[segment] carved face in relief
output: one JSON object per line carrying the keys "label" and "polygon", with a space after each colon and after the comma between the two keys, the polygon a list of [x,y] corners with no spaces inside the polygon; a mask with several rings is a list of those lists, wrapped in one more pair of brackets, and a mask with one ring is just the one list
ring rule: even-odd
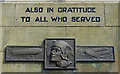
{"label": "carved face in relief", "polygon": [[62,52],[61,48],[56,46],[55,48],[55,46],[51,48],[51,61],[60,61],[61,59]]}
{"label": "carved face in relief", "polygon": [[67,43],[64,41],[60,41],[62,40],[58,41],[54,40],[52,42],[51,52],[51,56],[50,60],[57,63],[55,64],[59,67],[66,67],[70,65],[71,64],[73,63],[68,59],[68,55],[71,50],[73,50],[71,46]]}

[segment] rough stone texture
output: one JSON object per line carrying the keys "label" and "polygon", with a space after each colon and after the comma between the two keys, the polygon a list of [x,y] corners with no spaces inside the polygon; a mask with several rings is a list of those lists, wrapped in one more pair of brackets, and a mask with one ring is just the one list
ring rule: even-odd
{"label": "rough stone texture", "polygon": [[[115,53],[116,57],[115,62],[77,62],[76,66],[76,70],[72,70],[70,71],[83,72],[118,72],[118,47],[120,42],[118,42],[120,35],[118,27],[37,27],[24,27],[22,26],[20,25],[25,25],[23,24],[17,24],[19,23],[15,22],[16,18],[15,16],[20,16],[15,12],[16,10],[17,4],[16,4],[13,2],[2,3],[2,26],[0,30],[0,39],[2,43],[0,47],[3,47],[0,49],[2,57],[0,60],[2,59],[2,64],[1,62],[0,67],[2,67],[2,71],[5,72],[46,72],[59,71],[57,70],[50,70],[52,71],[47,70],[43,70],[43,66],[44,64],[40,62],[5,62],[4,48],[9,45],[17,45],[15,46],[22,45],[42,45],[45,38],[76,38],[76,45],[85,46],[91,45],[98,46],[114,46],[115,48]],[[106,18],[108,18],[106,21],[106,26],[117,26],[117,15],[113,16],[112,14],[114,13],[117,14],[116,10],[117,6],[113,4],[105,4],[106,14]],[[114,22],[110,19],[108,19],[111,17],[113,17]],[[110,10],[106,9],[109,8]],[[109,16],[107,15],[108,13],[109,15]],[[30,26],[29,23],[28,25]],[[56,25],[58,24],[53,24]],[[79,0],[75,0],[77,1]],[[102,13],[101,15],[103,15]],[[32,25],[34,25],[33,23]],[[26,24],[25,26],[27,26]],[[1,32],[2,30],[2,34]],[[19,3],[18,4],[19,6]],[[24,6],[23,7],[24,9]],[[110,8],[111,7],[113,8]],[[18,13],[18,10],[17,11]],[[13,27],[10,27],[11,26]],[[18,26],[21,26],[19,27]]]}
{"label": "rough stone texture", "polygon": [[2,59],[3,55],[2,57],[2,52],[0,50],[0,74],[2,73]]}
{"label": "rough stone texture", "polygon": [[2,28],[0,26],[0,51],[2,51]]}
{"label": "rough stone texture", "polygon": [[118,26],[118,3],[105,3],[105,14],[106,26]]}
{"label": "rough stone texture", "polygon": [[[2,68],[2,72],[60,72],[65,71],[65,72],[69,71],[70,72],[70,70],[61,70],[63,71],[59,70],[42,70],[44,69],[43,64],[43,62],[13,62],[15,63],[11,62],[3,62]],[[116,63],[115,61],[114,63],[108,62],[79,62],[81,63],[77,62],[76,65],[76,70],[71,70],[71,71],[78,72],[118,72],[118,64],[117,66],[118,62],[117,63],[118,59],[118,58],[116,58]],[[116,53],[116,57],[118,56],[118,54],[116,51],[115,55]]]}
{"label": "rough stone texture", "polygon": [[[66,37],[66,35],[65,28],[53,27],[11,27],[9,28],[4,28],[3,31],[3,50],[5,46],[8,45],[42,45],[43,40],[46,38],[63,37],[61,38]],[[31,72],[41,72],[41,69],[43,69],[41,65],[41,63],[37,62],[39,63],[32,62],[34,63],[28,62],[30,63],[26,62],[21,62],[23,63],[16,62],[12,63],[14,62],[8,63],[10,62],[5,62],[7,63],[3,63],[3,72],[28,72],[26,71]]]}
{"label": "rough stone texture", "polygon": [[2,72],[39,72],[43,71],[41,70],[43,66],[41,62],[5,62],[5,57],[4,59],[5,55],[3,52],[2,58],[3,62],[2,60]]}
{"label": "rough stone texture", "polygon": [[117,32],[117,28],[113,27],[67,27],[67,35],[68,39],[70,37],[75,37],[76,39],[76,45],[81,45],[82,46],[89,45],[93,46],[92,45],[96,46],[94,45],[99,46],[97,45],[103,46],[107,46],[111,45],[115,46],[115,50],[117,51],[117,39],[118,37]]}
{"label": "rough stone texture", "polygon": [[0,3],[0,27],[2,24],[2,3]]}
{"label": "rough stone texture", "polygon": [[118,74],[120,74],[120,52],[118,50]]}
{"label": "rough stone texture", "polygon": [[[106,27],[107,28],[91,27],[87,28],[87,27],[69,27],[67,29],[67,33],[64,27],[12,27],[8,28],[4,28],[3,31],[4,36],[3,37],[3,47],[5,47],[7,45],[41,45],[43,40],[46,38],[57,37],[62,37],[66,38],[67,35],[67,38],[71,38],[72,37],[76,38],[76,41],[77,45],[102,45],[106,46],[111,45],[115,46],[116,54],[116,62],[112,63],[86,63],[88,62],[82,63],[77,63],[77,67],[76,71],[83,72],[87,71],[88,72],[116,72],[118,71],[117,64],[118,66],[117,57],[117,42],[116,40],[118,36],[117,37],[116,30],[117,32],[116,28]],[[3,70],[4,72],[8,71],[22,71],[22,69],[29,67],[30,66],[26,66],[31,63],[23,63],[17,64],[17,61],[15,64],[11,63],[3,63]],[[35,71],[40,72],[37,70],[41,68],[37,68],[32,70],[33,71]],[[25,69],[24,71],[31,71],[31,69]],[[16,69],[17,70],[12,70],[12,69]],[[20,66],[20,67],[17,66],[21,65]],[[10,69],[7,68],[9,67]],[[31,67],[34,68],[36,67]],[[36,64],[38,64],[37,62]]]}
{"label": "rough stone texture", "polygon": [[[2,24],[2,3],[0,3],[0,27]],[[1,51],[2,48],[1,49],[2,45],[2,33],[1,35],[2,31],[2,28],[0,28],[0,51]],[[0,53],[0,73],[2,73],[2,56],[1,52]]]}
{"label": "rough stone texture", "polygon": [[117,34],[117,28],[113,27],[106,27],[102,28],[98,27],[88,27],[90,28],[86,27],[68,27],[67,30],[67,35],[68,39],[70,37],[75,37],[76,39],[76,45],[84,46],[88,45],[86,46],[107,46],[111,45],[115,47],[116,54],[115,58],[116,56],[116,59],[114,63],[79,63],[77,67],[79,67],[78,70],[79,71],[85,72],[86,71],[90,72],[94,71],[92,72],[96,71],[99,72],[103,71],[103,72],[107,71],[108,73],[108,71],[113,72],[117,72],[118,70],[118,66],[117,68],[118,62],[118,53],[117,55],[118,50],[117,50],[118,48],[117,37],[118,39]]}
{"label": "rough stone texture", "polygon": [[113,63],[109,62],[83,62],[75,64],[77,65],[77,71],[80,72],[118,72],[118,52],[115,52],[116,61],[115,59],[116,62]]}
{"label": "rough stone texture", "polygon": [[3,3],[2,4],[2,26],[12,26],[10,25],[14,26],[15,22],[15,3],[13,2],[5,2]]}
{"label": "rough stone texture", "polygon": [[[2,53],[1,51],[2,47],[1,49],[2,45],[2,28],[0,27],[0,73],[2,73]],[[2,25],[2,3],[0,3],[0,26]]]}
{"label": "rough stone texture", "polygon": [[42,63],[38,62],[37,63],[35,62],[28,62],[30,63],[26,62],[24,63],[20,62],[22,63],[18,62],[13,62],[15,63],[4,63],[3,66],[2,72],[41,72],[42,67]]}
{"label": "rough stone texture", "polygon": [[2,43],[3,45],[3,49],[8,45],[17,45],[15,46],[24,45],[22,46],[26,45],[26,46],[28,45],[31,46],[29,45],[33,46],[42,45],[42,44],[44,40],[44,39],[49,38],[65,38],[66,36],[66,32],[64,27],[9,27],[9,28],[7,27],[5,28],[3,28],[3,39]]}
{"label": "rough stone texture", "polygon": [[118,27],[118,50],[120,53],[120,27]]}
{"label": "rough stone texture", "polygon": [[[120,20],[120,14],[119,16],[120,12],[120,1],[118,4],[118,20]],[[118,21],[118,25],[120,26],[120,21]]]}
{"label": "rough stone texture", "polygon": [[[2,3],[0,3],[0,25],[1,27],[2,23]],[[2,42],[2,28],[0,27],[0,50],[1,52]]]}
{"label": "rough stone texture", "polygon": [[2,56],[3,58],[2,53],[2,28],[0,26],[0,74],[2,71]]}

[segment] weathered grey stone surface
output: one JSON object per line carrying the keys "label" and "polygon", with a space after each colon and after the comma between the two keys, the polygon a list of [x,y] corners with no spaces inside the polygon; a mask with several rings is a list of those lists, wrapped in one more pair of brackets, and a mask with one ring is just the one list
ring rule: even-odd
{"label": "weathered grey stone surface", "polygon": [[[3,50],[6,46],[11,45],[17,46],[22,45],[26,45],[30,46],[35,45],[42,45],[43,40],[46,38],[76,38],[76,45],[87,46],[85,45],[103,46],[107,46],[111,45],[115,47],[115,56],[116,54],[115,62],[111,63],[93,63],[79,63],[79,61],[76,65],[76,70],[80,72],[86,72],[84,71],[91,72],[95,72],[99,71],[104,72],[117,72],[118,70],[118,66],[117,68],[118,63],[117,56],[117,48],[118,50],[117,43],[117,28],[113,27],[112,28],[110,27],[92,27],[67,27],[67,29],[64,27],[5,27],[7,28],[3,28],[3,33],[2,31],[3,36],[3,40],[2,42],[3,46],[2,47],[2,51],[5,51]],[[3,63],[3,69],[4,73],[6,71],[10,72],[11,70],[15,68],[9,64],[15,65],[13,63],[7,64],[8,63]],[[27,63],[22,63],[21,64],[17,63],[19,64],[17,65],[21,65],[19,66],[27,69],[22,71],[29,71],[30,70],[26,67]],[[33,69],[33,73],[35,71],[40,72],[39,69],[43,67],[38,67],[40,68]],[[21,71],[15,64],[17,70],[15,71]],[[22,66],[22,64],[23,64],[26,66]],[[37,62],[36,64],[38,64]],[[33,68],[35,68],[34,66]],[[10,69],[8,69],[9,67]],[[14,71],[16,70],[13,70]]]}
{"label": "weathered grey stone surface", "polygon": [[[63,27],[58,27],[56,23],[50,25],[54,26],[55,27],[50,27],[49,24],[47,24],[40,26],[38,26],[42,24],[24,24],[19,22],[19,17],[25,15],[23,11],[25,7],[28,3],[28,6],[30,6],[35,2],[30,3],[14,2],[5,2],[3,3],[2,4],[2,21],[0,29],[0,40],[2,40],[0,46],[1,47],[0,52],[2,57],[1,56],[0,60],[2,59],[2,61],[0,65],[2,72],[43,72],[48,72],[47,70],[43,70],[43,64],[40,62],[6,62],[4,61],[5,57],[4,52],[4,48],[9,45],[16,46],[23,45],[23,46],[27,45],[30,46],[35,45],[39,45],[41,46],[44,39],[49,38],[75,38],[76,40],[76,45],[84,46],[88,45],[101,46],[114,46],[115,50],[115,62],[88,62],[80,62],[76,63],[76,70],[73,71],[80,72],[118,72],[118,52],[119,48],[118,47],[120,42],[118,42],[119,38],[119,32],[117,20],[117,5],[115,4],[106,4],[102,3],[102,5],[98,4],[94,4],[97,6],[102,6],[100,7],[106,10],[99,10],[102,17],[105,14],[105,16],[104,16],[107,20],[103,19],[106,23],[107,24],[102,24],[102,27],[92,27],[96,25],[97,24],[88,24],[93,26],[89,27],[83,25],[79,27],[73,26],[75,27],[64,27],[65,24],[61,24],[62,26]],[[55,70],[50,70],[53,71],[57,71]],[[56,5],[57,7],[57,3],[55,3]],[[87,3],[85,3],[86,5],[87,7]],[[66,25],[68,25],[68,26],[72,23]],[[63,15],[61,14],[62,15],[57,15],[59,16]],[[45,7],[47,5],[46,3]],[[39,7],[39,2],[38,5]],[[26,14],[29,15],[31,14]],[[55,14],[50,14],[53,15]],[[33,16],[35,15],[30,15]],[[112,18],[114,19],[109,19]],[[71,24],[74,25],[76,24]],[[77,1],[79,0],[75,0]],[[103,13],[104,11],[105,13]],[[45,13],[44,15],[46,15]],[[34,7],[34,4],[33,5]],[[35,5],[36,7],[36,4]],[[51,5],[52,7],[52,4]],[[22,5],[24,6],[21,6]],[[115,15],[112,15],[113,14]],[[28,27],[25,27],[26,26]],[[112,26],[114,27],[111,27]]]}
{"label": "weathered grey stone surface", "polygon": [[76,60],[77,62],[81,61],[85,61],[83,62],[88,61],[88,62],[92,61],[94,62],[95,61],[102,61],[102,62],[106,61],[110,61],[114,62],[115,61],[114,48],[113,46],[77,46],[76,48],[76,52],[77,56],[76,54]]}
{"label": "weathered grey stone surface", "polygon": [[85,46],[85,45],[92,46],[92,45],[97,46],[106,46],[113,45],[115,47],[115,51],[119,50],[118,49],[118,43],[117,38],[118,40],[118,34],[117,33],[118,31],[116,27],[67,27],[67,35],[68,39],[70,37],[75,37],[76,39],[76,45]]}
{"label": "weathered grey stone surface", "polygon": [[[2,26],[2,3],[0,3],[0,26]],[[2,45],[2,27],[0,27],[0,52],[2,48],[1,49]]]}
{"label": "weathered grey stone surface", "polygon": [[[2,3],[0,3],[0,26],[2,25]],[[0,49],[0,74],[1,72],[2,74],[2,53]],[[2,48],[2,28],[0,27],[0,48],[1,50]]]}
{"label": "weathered grey stone surface", "polygon": [[[2,3],[0,3],[0,25],[1,27],[2,23]],[[2,54],[1,50],[0,51],[0,73],[2,73]],[[0,49],[1,49],[3,49],[1,48],[2,46],[2,33],[1,35],[2,31],[2,28],[0,27]]]}
{"label": "weathered grey stone surface", "polygon": [[118,26],[118,3],[106,3],[105,6],[105,14],[106,26]]}
{"label": "weathered grey stone surface", "polygon": [[4,52],[0,52],[0,73],[2,73],[2,59],[3,61],[2,57],[2,53]]}
{"label": "weathered grey stone surface", "polygon": [[12,45],[18,46],[22,46],[20,45],[25,46],[25,45],[28,46],[34,46],[32,45],[38,46],[38,45],[42,46],[43,42],[44,39],[49,38],[66,38],[66,31],[65,29],[67,28],[61,27],[3,27],[3,32],[2,30],[3,38],[2,45],[3,49],[7,46],[14,46]]}
{"label": "weathered grey stone surface", "polygon": [[10,25],[14,26],[15,24],[15,14],[16,16],[15,11],[15,2],[5,2],[3,3],[2,4],[2,26],[12,26]]}
{"label": "weathered grey stone surface", "polygon": [[118,52],[118,73],[120,73],[120,52]]}
{"label": "weathered grey stone surface", "polygon": [[[64,69],[71,70],[69,69],[75,70],[76,66],[76,60],[75,56],[76,58],[75,50],[75,46],[76,48],[75,43],[75,39],[71,38],[73,39],[46,39],[45,42],[45,69],[52,69],[50,70],[55,69],[61,70],[59,69],[66,70]],[[59,63],[60,62],[62,63]]]}
{"label": "weathered grey stone surface", "polygon": [[0,27],[2,24],[2,3],[0,3]]}
{"label": "weathered grey stone surface", "polygon": [[44,61],[44,47],[38,46],[8,46],[5,48],[6,58],[5,60],[8,61],[29,61],[27,62],[31,61],[35,61],[34,62],[38,61],[39,62]]}

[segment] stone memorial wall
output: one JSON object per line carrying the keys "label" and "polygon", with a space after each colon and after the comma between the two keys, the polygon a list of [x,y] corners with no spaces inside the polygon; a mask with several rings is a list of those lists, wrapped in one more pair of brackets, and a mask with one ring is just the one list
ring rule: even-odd
{"label": "stone memorial wall", "polygon": [[[34,2],[30,0],[28,2],[26,1],[20,1],[5,0],[3,1],[1,0],[0,5],[0,72],[116,72],[116,74],[119,70],[118,63],[119,63],[118,56],[120,48],[120,42],[119,18],[120,4],[116,1],[110,2],[106,1],[104,2],[100,1],[96,2],[92,2],[86,1],[87,2],[78,1],[76,0],[75,2],[69,1],[54,1],[42,2],[36,0]],[[55,55],[57,55],[58,57],[59,52],[55,49],[58,49],[57,46],[60,46],[62,53],[60,54],[65,54],[69,53],[68,55],[61,55],[61,56],[63,60],[67,60],[67,64],[59,64],[59,61],[55,62],[55,61],[60,59],[52,59],[56,56],[52,55],[50,56],[47,54],[53,54],[53,51],[56,50]],[[39,57],[39,56],[43,57],[41,62]],[[38,52],[42,52],[43,53],[38,53],[41,54],[37,56]],[[20,54],[21,55],[26,55],[21,58]],[[87,55],[92,57],[88,57],[82,55]],[[47,70],[44,68],[51,69],[53,70]],[[54,63],[49,62],[50,59]],[[88,60],[86,62],[84,58]],[[107,58],[107,61],[103,60]],[[71,54],[69,59],[69,57],[70,52]],[[80,52],[78,55],[76,53]],[[112,55],[113,56],[108,56],[108,55]],[[39,47],[41,50],[39,51]],[[80,59],[79,61],[76,59]],[[81,61],[81,59],[83,60],[85,61]],[[70,65],[71,63],[72,61],[72,65]],[[28,55],[28,57],[25,56]],[[48,58],[51,57],[51,59]],[[27,57],[28,61],[26,59]],[[30,60],[33,59],[33,61]],[[62,46],[65,45],[67,46]],[[33,56],[36,55],[35,57]],[[33,58],[28,58],[31,57]]]}

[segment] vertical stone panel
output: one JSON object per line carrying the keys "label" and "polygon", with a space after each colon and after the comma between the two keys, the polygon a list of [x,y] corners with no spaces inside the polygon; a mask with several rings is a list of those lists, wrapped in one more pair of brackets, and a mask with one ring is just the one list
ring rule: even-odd
{"label": "vertical stone panel", "polygon": [[14,26],[15,22],[15,2],[6,2],[2,3],[2,26],[12,26],[10,25]]}
{"label": "vertical stone panel", "polygon": [[2,62],[3,58],[2,60],[3,55],[2,57],[2,52],[0,50],[0,74],[2,73]]}
{"label": "vertical stone panel", "polygon": [[119,74],[120,74],[120,52],[118,52],[118,70]]}
{"label": "vertical stone panel", "polygon": [[0,2],[0,26],[2,26],[2,2]]}
{"label": "vertical stone panel", "polygon": [[[0,73],[2,73],[2,55],[1,51],[2,47],[2,28],[0,27],[0,69]],[[0,1],[0,25],[1,27],[2,23],[2,3]],[[3,0],[0,0],[1,1]]]}
{"label": "vertical stone panel", "polygon": [[2,24],[2,3],[0,3],[0,50],[1,52],[2,42],[2,26],[1,28]]}
{"label": "vertical stone panel", "polygon": [[118,26],[118,3],[105,3],[105,16],[106,26]]}
{"label": "vertical stone panel", "polygon": [[2,71],[2,59],[3,61],[2,56],[2,27],[0,27],[0,74]]}
{"label": "vertical stone panel", "polygon": [[[118,68],[119,74],[120,74],[120,27],[118,29],[118,60],[119,64],[118,62]],[[120,1],[118,4],[118,25],[120,26]]]}

